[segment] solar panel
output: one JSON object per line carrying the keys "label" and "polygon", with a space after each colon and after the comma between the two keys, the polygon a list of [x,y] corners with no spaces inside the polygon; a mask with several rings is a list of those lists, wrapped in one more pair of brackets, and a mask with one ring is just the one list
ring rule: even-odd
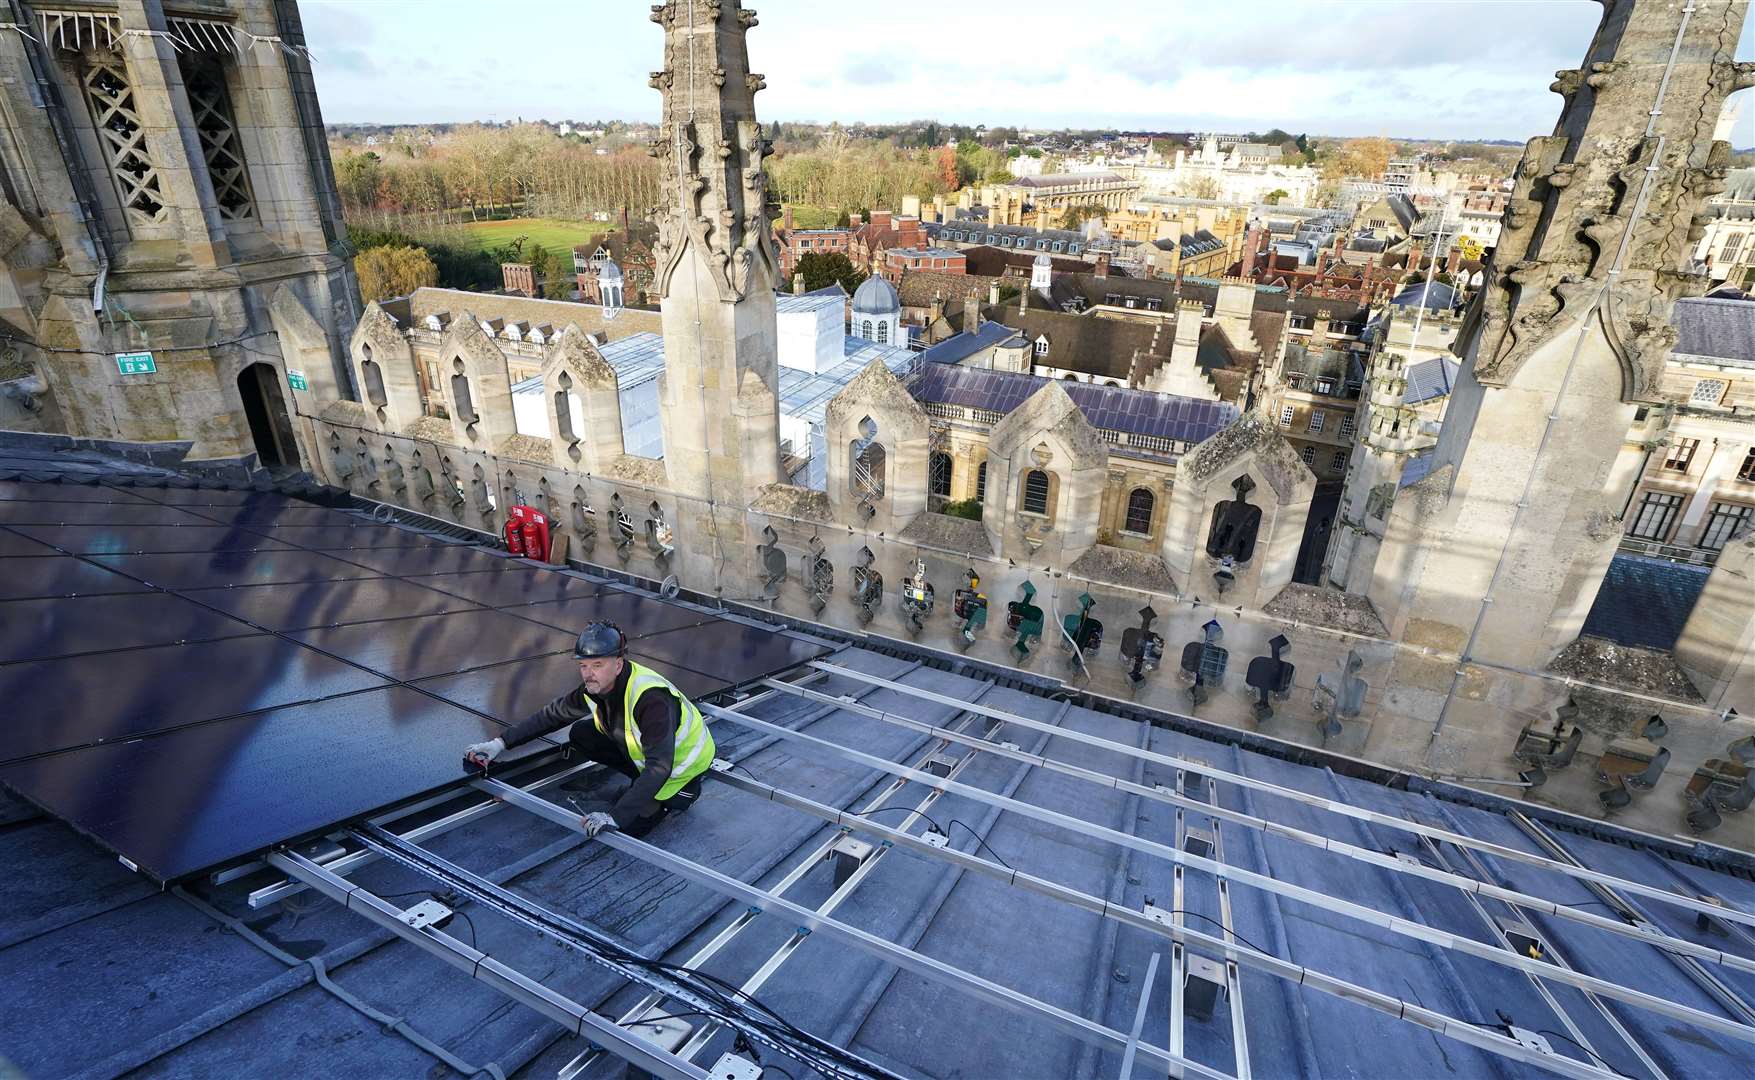
{"label": "solar panel", "polygon": [[201,525],[12,525],[14,531],[76,554],[172,553],[287,549],[291,545],[232,526]]}
{"label": "solar panel", "polygon": [[[256,636],[92,654],[0,668],[0,700],[8,701],[8,719],[2,761],[118,740],[270,707],[303,702],[385,685],[383,678],[272,635]],[[189,671],[225,672],[225,678],[188,678]]]}
{"label": "solar panel", "polygon": [[176,596],[157,592],[0,602],[0,664],[106,650],[252,634],[251,627]]}
{"label": "solar panel", "polygon": [[484,671],[447,675],[420,681],[412,685],[461,706],[485,713],[509,725],[519,722],[580,683],[577,661],[568,652],[504,665]]}
{"label": "solar panel", "polygon": [[220,489],[163,487],[141,487],[135,489],[144,499],[169,505],[184,506],[231,506],[276,507],[294,505],[309,505],[276,493]]}
{"label": "solar panel", "polygon": [[471,601],[397,578],[368,578],[361,579],[193,590],[185,595],[271,631],[286,631],[476,609]]}
{"label": "solar panel", "polygon": [[503,573],[470,573],[434,575],[406,578],[409,582],[472,600],[491,607],[503,607],[561,600],[573,600],[594,596],[603,591],[605,587],[567,574],[525,566],[516,566]]}
{"label": "solar panel", "polygon": [[333,510],[302,504],[276,505],[270,506],[230,506],[224,507],[200,506],[181,508],[185,512],[198,515],[204,519],[226,524],[271,525],[326,525],[349,526],[361,524],[360,518]]}
{"label": "solar panel", "polygon": [[770,630],[723,620],[717,620],[706,625],[657,635],[636,642],[634,651],[651,659],[654,665],[664,669],[685,668],[728,684],[737,684],[754,677],[749,672],[769,673],[786,669],[823,653],[825,647]]}
{"label": "solar panel", "polygon": [[449,545],[442,547],[414,550],[406,549],[352,550],[339,557],[385,574],[400,576],[476,571],[502,571],[525,565],[474,547]]}
{"label": "solar panel", "polygon": [[149,501],[119,489],[94,485],[51,483],[38,483],[23,481],[0,481],[0,500],[116,503],[140,505],[148,505]]}
{"label": "solar panel", "polygon": [[0,600],[147,591],[147,587],[131,579],[80,559],[64,555],[50,555],[46,557],[18,557],[0,561]]}
{"label": "solar panel", "polygon": [[0,767],[0,780],[160,881],[186,876],[463,779],[462,747],[497,735],[500,725],[405,687],[393,687],[186,728],[137,741],[93,747]]}
{"label": "solar panel", "polygon": [[251,532],[291,545],[318,550],[332,550],[382,548],[414,548],[452,545],[452,541],[425,535],[401,528],[375,526],[356,522],[346,526],[312,525],[247,525]]}
{"label": "solar panel", "polygon": [[535,604],[513,609],[513,614],[576,634],[585,623],[600,619],[614,622],[629,640],[636,640],[651,634],[665,632],[711,620],[717,621],[714,616],[644,596],[612,591],[596,596]]}
{"label": "solar panel", "polygon": [[283,583],[379,576],[376,571],[319,553],[288,549],[283,551],[162,554],[100,555],[90,557],[96,562],[162,587],[173,589]]}
{"label": "solar panel", "polygon": [[42,556],[56,554],[51,547],[7,529],[0,528],[0,558]]}
{"label": "solar panel", "polygon": [[483,609],[417,617],[384,623],[368,623],[293,632],[292,638],[400,681],[418,679],[555,652],[572,647],[576,635],[495,611]]}
{"label": "solar panel", "polygon": [[0,524],[77,524],[140,525],[214,525],[214,521],[197,515],[181,508],[141,504],[114,504],[90,502],[0,501]]}

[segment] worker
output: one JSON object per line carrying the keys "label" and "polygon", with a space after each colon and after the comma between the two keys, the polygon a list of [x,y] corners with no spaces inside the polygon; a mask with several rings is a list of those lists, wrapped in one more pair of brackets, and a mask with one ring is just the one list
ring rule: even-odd
{"label": "worker", "polygon": [[603,764],[629,777],[633,783],[614,800],[597,806],[582,806],[584,832],[592,838],[607,827],[640,837],[666,816],[687,810],[701,795],[701,779],[714,759],[715,747],[700,709],[660,673],[626,658],[626,638],[614,622],[595,621],[583,627],[574,649],[582,684],[492,740],[467,747],[465,761],[483,769],[507,750],[572,723],[570,745],[586,759]]}

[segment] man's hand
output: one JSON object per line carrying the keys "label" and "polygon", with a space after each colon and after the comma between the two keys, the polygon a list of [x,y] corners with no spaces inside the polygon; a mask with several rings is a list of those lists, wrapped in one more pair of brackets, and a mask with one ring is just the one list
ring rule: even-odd
{"label": "man's hand", "polygon": [[597,811],[584,816],[581,821],[588,838],[593,838],[600,832],[606,829],[613,829],[617,827],[613,816],[607,812]]}
{"label": "man's hand", "polygon": [[466,763],[484,769],[507,749],[504,740],[496,737],[495,739],[485,742],[473,744],[467,747],[464,753],[464,759]]}

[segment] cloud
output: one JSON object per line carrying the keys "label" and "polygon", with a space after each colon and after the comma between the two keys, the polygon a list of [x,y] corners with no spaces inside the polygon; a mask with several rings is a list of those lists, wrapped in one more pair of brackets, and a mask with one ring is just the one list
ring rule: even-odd
{"label": "cloud", "polygon": [[857,86],[878,86],[891,84],[898,81],[899,77],[909,67],[905,60],[872,55],[868,55],[851,60],[843,69],[844,82]]}

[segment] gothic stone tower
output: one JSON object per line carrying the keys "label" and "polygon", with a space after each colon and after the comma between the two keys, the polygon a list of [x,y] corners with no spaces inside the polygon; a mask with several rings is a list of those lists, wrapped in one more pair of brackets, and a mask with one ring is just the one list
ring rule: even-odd
{"label": "gothic stone tower", "polygon": [[654,7],[651,16],[665,31],[665,67],[650,80],[664,95],[661,134],[652,149],[662,162],[664,203],[660,210],[655,283],[660,295],[666,364],[661,380],[666,470],[671,489],[701,502],[684,505],[681,532],[694,541],[687,548],[706,561],[742,542],[742,511],[708,511],[708,506],[747,507],[764,486],[779,481],[775,289],[780,276],[766,211],[765,143],[752,103],[763,77],[749,72],[745,36],[757,18],[734,0],[673,0]]}
{"label": "gothic stone tower", "polygon": [[[0,142],[0,295],[1,367],[0,426],[124,440],[190,440],[190,459],[256,458],[266,465],[311,465],[313,446],[300,416],[316,398],[350,397],[345,349],[357,312],[357,288],[340,244],[345,238],[296,4],[289,0],[212,0],[168,14],[160,0],[82,3],[67,11],[13,1],[0,20],[0,88],[8,137]],[[117,355],[152,352],[155,370]]]}
{"label": "gothic stone tower", "polygon": [[1626,435],[1637,405],[1657,400],[1658,376],[1675,335],[1669,319],[1674,298],[1702,290],[1704,282],[1684,273],[1694,216],[1708,197],[1723,188],[1729,146],[1712,138],[1723,101],[1734,89],[1750,85],[1753,65],[1733,63],[1732,52],[1749,5],[1743,0],[1608,0],[1581,70],[1561,71],[1553,87],[1566,101],[1553,134],[1529,142],[1482,292],[1464,324],[1456,349],[1464,361],[1429,475],[1397,498],[1369,595],[1393,633],[1407,641],[1498,663],[1540,668],[1576,638],[1617,544],[1620,511],[1636,460]]}

